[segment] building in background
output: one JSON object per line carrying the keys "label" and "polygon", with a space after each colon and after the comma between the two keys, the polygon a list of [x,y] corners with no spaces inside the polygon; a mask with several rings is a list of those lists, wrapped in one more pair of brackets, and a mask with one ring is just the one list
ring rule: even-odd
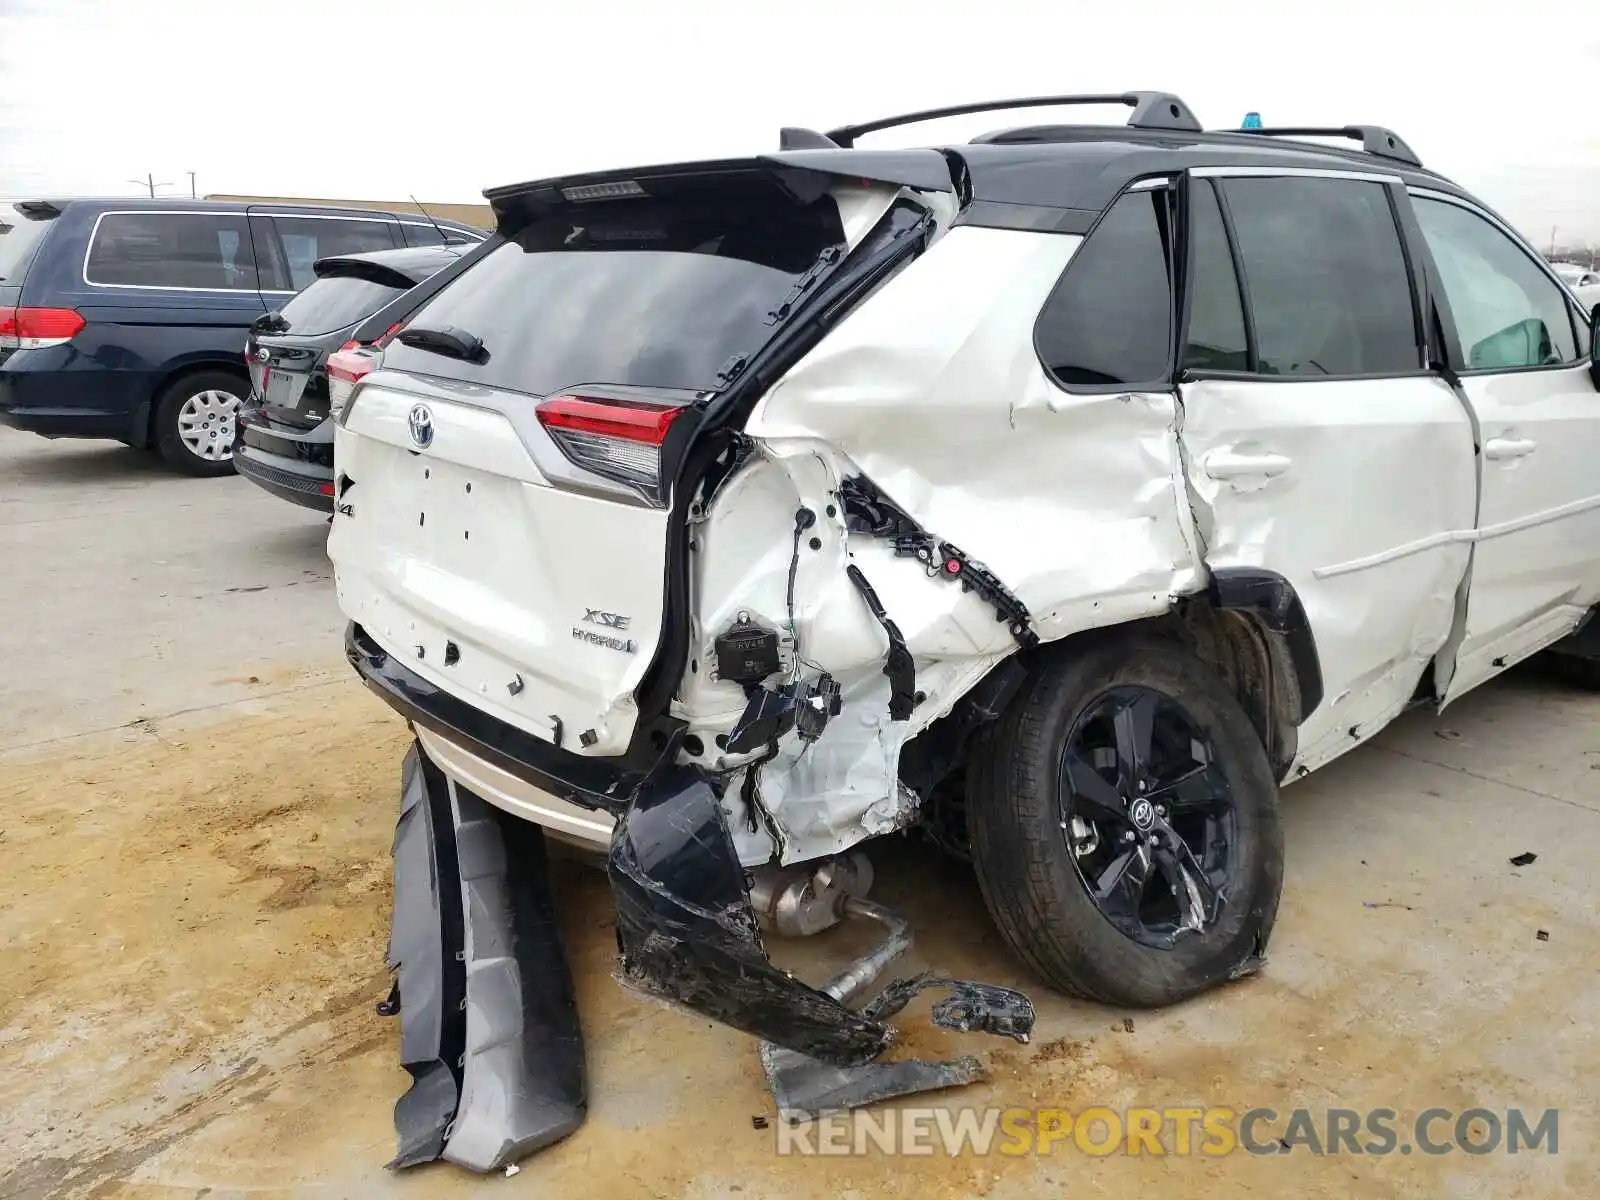
{"label": "building in background", "polygon": [[[209,194],[205,200],[252,203],[310,205],[379,210],[418,215],[418,205],[409,200],[395,201],[349,200],[275,196],[255,196],[224,194]],[[422,207],[428,215],[440,220],[452,220],[485,230],[493,230],[495,223],[491,208],[486,204],[467,204],[435,203],[424,201]]]}

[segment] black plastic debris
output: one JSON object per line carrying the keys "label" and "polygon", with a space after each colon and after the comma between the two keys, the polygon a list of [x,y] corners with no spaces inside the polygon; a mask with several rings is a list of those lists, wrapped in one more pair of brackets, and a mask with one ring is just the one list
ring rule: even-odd
{"label": "black plastic debris", "polygon": [[1548,942],[1550,937],[1549,931],[1541,929],[1536,931],[1536,937],[1539,942]]}
{"label": "black plastic debris", "polygon": [[1530,865],[1535,862],[1538,856],[1533,852],[1524,852],[1510,858],[1509,861],[1512,866],[1519,867]]}

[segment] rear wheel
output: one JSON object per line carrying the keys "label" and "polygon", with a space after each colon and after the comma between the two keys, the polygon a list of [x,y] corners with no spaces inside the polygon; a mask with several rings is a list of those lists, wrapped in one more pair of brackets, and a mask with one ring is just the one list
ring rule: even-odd
{"label": "rear wheel", "polygon": [[1044,663],[1005,716],[987,730],[969,768],[968,824],[979,885],[1002,936],[1031,968],[1061,991],[1106,1003],[1146,1008],[1176,1002],[1255,968],[1275,920],[1282,880],[1282,843],[1276,808],[1277,786],[1264,750],[1245,712],[1214,674],[1179,645],[1128,634],[1072,650]]}
{"label": "rear wheel", "polygon": [[234,473],[232,458],[235,429],[235,416],[247,388],[242,378],[224,371],[202,371],[180,378],[164,391],[156,403],[155,445],[168,464],[184,472],[202,476],[216,476]]}

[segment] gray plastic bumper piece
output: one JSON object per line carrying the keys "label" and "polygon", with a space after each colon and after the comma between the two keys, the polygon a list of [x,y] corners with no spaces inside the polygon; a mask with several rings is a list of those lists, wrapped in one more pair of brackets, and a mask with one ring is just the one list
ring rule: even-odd
{"label": "gray plastic bumper piece", "polygon": [[587,1112],[584,1053],[574,994],[549,886],[544,835],[538,826],[504,814],[453,781],[449,785],[463,902],[466,1015],[466,1040],[459,1105],[441,1157],[474,1171],[489,1172],[567,1136],[581,1124]]}
{"label": "gray plastic bumper piece", "polygon": [[465,969],[457,954],[462,935],[462,911],[453,818],[443,777],[413,745],[403,762],[401,807],[393,845],[395,892],[387,965],[396,972],[402,1013],[401,1060],[414,1081],[393,1112],[399,1147],[389,1166],[396,1169],[434,1160],[442,1154],[447,1130],[457,1108],[461,1081],[460,1063],[465,1044]]}

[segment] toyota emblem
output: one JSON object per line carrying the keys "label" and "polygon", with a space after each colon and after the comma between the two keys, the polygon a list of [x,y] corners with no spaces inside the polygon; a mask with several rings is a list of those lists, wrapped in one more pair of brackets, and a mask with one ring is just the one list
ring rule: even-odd
{"label": "toyota emblem", "polygon": [[419,403],[410,410],[408,421],[411,438],[417,447],[425,449],[431,444],[434,436],[434,428],[432,414],[427,406]]}

